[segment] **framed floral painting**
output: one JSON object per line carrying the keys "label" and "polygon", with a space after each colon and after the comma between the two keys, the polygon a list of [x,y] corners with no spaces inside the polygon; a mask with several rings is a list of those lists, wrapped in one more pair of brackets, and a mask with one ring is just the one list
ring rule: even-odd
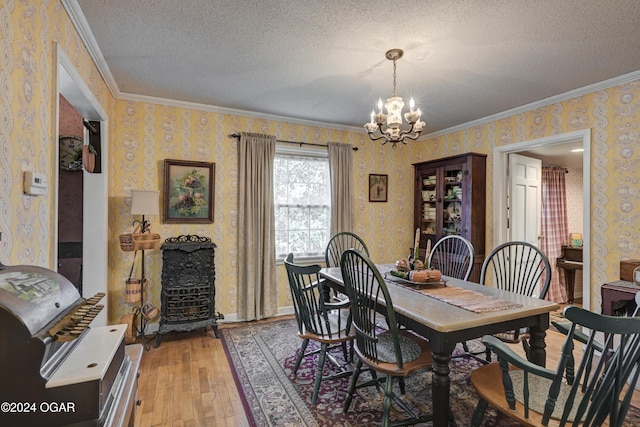
{"label": "framed floral painting", "polygon": [[215,164],[205,162],[164,159],[164,177],[163,214],[165,223],[212,223],[214,216],[214,188]]}

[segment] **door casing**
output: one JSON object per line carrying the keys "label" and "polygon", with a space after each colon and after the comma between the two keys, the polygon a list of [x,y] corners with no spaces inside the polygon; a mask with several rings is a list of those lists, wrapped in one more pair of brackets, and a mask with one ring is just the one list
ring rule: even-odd
{"label": "door casing", "polygon": [[[590,189],[591,129],[586,129],[578,131],[571,132],[507,145],[493,148],[493,241],[490,249],[508,240],[507,223],[507,193],[508,189],[507,176],[508,154],[526,151],[550,145],[558,145],[570,142],[582,141],[583,153],[583,231],[583,261],[585,266],[590,265],[591,225],[590,207],[591,194]],[[583,306],[588,309],[595,310],[591,305],[590,278],[590,268],[583,268],[583,282],[582,286],[583,296]],[[549,261],[555,264],[555,259]]]}
{"label": "door casing", "polygon": [[[108,175],[108,116],[60,46],[56,44],[54,51],[54,61],[57,65],[54,81],[55,141],[57,142],[59,134],[59,95],[63,95],[69,102],[86,120],[101,121],[102,163],[102,173],[91,174],[83,171],[83,265],[82,271],[83,297],[88,298],[101,291],[107,295],[100,301],[105,307],[92,323],[97,326],[107,325],[108,320]],[[52,220],[54,231],[51,235],[51,269],[57,270],[58,258],[58,214],[59,194],[58,190],[59,180],[59,152],[56,148],[53,161],[55,173],[54,185],[50,187],[53,193]],[[85,140],[89,137],[85,128]]]}

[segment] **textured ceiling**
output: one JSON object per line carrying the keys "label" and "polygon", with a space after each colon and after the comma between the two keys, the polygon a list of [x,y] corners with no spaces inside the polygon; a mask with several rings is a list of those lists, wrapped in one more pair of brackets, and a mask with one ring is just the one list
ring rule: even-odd
{"label": "textured ceiling", "polygon": [[391,96],[393,68],[383,55],[389,48],[403,48],[406,54],[397,64],[398,94],[406,99],[413,95],[423,112],[427,134],[640,70],[640,3],[636,0],[548,0],[526,1],[500,0],[411,0],[407,1],[279,0],[68,0],[64,3],[81,11],[103,57],[102,72],[117,95],[134,94],[197,103],[236,110],[341,125],[362,127],[378,98]]}

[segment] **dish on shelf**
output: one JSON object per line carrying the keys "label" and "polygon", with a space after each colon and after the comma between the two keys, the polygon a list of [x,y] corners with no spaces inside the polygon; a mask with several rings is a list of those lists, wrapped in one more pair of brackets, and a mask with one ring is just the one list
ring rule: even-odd
{"label": "dish on shelf", "polygon": [[423,201],[435,201],[435,190],[424,190],[423,189],[422,194]]}
{"label": "dish on shelf", "polygon": [[456,181],[458,182],[462,182],[462,178],[463,176],[462,171],[458,171],[458,172],[456,176]]}
{"label": "dish on shelf", "polygon": [[455,217],[459,217],[461,213],[461,203],[457,201],[453,201],[455,202],[450,202],[447,207],[447,212],[449,213],[449,217],[453,219],[455,215]]}
{"label": "dish on shelf", "polygon": [[436,217],[436,208],[434,207],[425,207],[424,210],[423,214],[423,218],[427,220],[435,219]]}

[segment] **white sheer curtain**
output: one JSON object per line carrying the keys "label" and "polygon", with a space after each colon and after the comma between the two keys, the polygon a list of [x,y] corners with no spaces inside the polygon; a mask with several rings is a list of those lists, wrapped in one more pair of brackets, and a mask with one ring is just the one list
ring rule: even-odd
{"label": "white sheer curtain", "polygon": [[331,220],[331,236],[338,232],[351,231],[354,225],[354,205],[352,168],[353,160],[353,149],[351,145],[342,143],[332,142],[328,142],[328,148],[329,162],[331,181],[332,205]]}
{"label": "white sheer curtain", "polygon": [[276,142],[275,136],[242,132],[239,141],[239,204],[238,221],[239,237],[238,260],[238,317],[247,320],[256,320],[277,315],[277,289],[275,259],[275,226],[273,180],[273,170]]}

